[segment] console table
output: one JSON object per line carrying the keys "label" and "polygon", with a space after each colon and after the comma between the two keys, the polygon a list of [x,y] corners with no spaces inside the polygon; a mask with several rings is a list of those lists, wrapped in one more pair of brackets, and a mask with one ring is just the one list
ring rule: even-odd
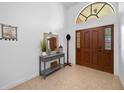
{"label": "console table", "polygon": [[[54,53],[56,54],[52,54],[44,56],[40,55],[42,56],[39,56],[39,73],[40,77],[42,74],[45,80],[46,76],[54,72],[63,67],[64,67],[65,61],[65,54],[63,53]],[[59,59],[59,65],[58,63],[55,67],[51,67],[46,69],[46,63],[51,61],[56,59]],[[45,63],[44,64],[44,70],[41,70],[41,62]],[[60,58],[63,57],[63,64],[60,64]]]}

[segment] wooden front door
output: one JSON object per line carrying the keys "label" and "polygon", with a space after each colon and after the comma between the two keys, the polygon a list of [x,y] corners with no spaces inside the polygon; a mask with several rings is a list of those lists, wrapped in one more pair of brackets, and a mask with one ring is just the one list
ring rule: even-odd
{"label": "wooden front door", "polygon": [[76,31],[76,62],[77,64],[93,68],[101,70],[107,72],[113,73],[113,25],[107,25],[109,26],[105,26],[93,28],[89,29],[81,30]]}

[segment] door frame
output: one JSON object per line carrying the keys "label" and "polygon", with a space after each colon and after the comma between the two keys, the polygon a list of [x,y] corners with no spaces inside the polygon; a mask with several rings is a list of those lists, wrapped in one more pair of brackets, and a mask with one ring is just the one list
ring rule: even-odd
{"label": "door frame", "polygon": [[[114,46],[115,48],[114,43],[114,38],[115,40],[114,35],[114,24],[110,24],[108,25],[98,26],[84,29],[80,29],[75,31],[75,50],[76,50],[75,53],[75,61],[77,65],[77,55],[76,57],[77,53],[77,33],[76,35],[77,32],[81,32],[83,30],[95,29],[100,27],[104,28],[108,26],[111,26],[112,28],[112,48],[113,56],[112,54],[113,58],[112,56],[113,64],[113,73],[111,74],[115,74],[114,70],[115,72],[115,65],[114,67],[115,64],[114,55],[115,57]],[[78,65],[80,65],[79,63]]]}

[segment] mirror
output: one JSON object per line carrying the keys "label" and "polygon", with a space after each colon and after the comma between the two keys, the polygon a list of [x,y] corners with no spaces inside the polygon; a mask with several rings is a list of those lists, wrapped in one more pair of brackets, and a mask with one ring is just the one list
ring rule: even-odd
{"label": "mirror", "polygon": [[50,31],[50,33],[44,33],[44,39],[46,40],[48,48],[49,51],[49,48],[51,52],[57,52],[58,42],[58,35],[54,34],[53,35]]}
{"label": "mirror", "polygon": [[50,37],[52,38],[48,38],[50,45],[50,47],[51,51],[55,51],[57,48],[57,42],[56,37]]}

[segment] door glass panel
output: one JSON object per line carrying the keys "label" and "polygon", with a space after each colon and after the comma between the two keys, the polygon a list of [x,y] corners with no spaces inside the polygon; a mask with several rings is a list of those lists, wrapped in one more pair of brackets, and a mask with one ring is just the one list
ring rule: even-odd
{"label": "door glass panel", "polygon": [[80,48],[80,32],[77,32],[77,48]]}
{"label": "door glass panel", "polygon": [[105,28],[105,50],[111,50],[111,28]]}
{"label": "door glass panel", "polygon": [[111,50],[111,43],[107,43],[109,42],[105,43],[105,50]]}

